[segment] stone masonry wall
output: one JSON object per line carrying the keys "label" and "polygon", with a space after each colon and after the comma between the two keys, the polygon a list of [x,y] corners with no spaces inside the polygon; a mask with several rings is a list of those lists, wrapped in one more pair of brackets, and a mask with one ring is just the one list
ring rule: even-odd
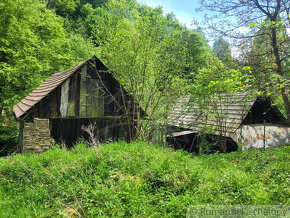
{"label": "stone masonry wall", "polygon": [[233,136],[234,141],[240,144],[242,144],[243,148],[243,149],[256,148],[263,148],[264,146],[264,139],[265,141],[265,147],[288,145],[290,144],[290,127],[271,124],[265,124],[265,135],[264,132],[264,125],[262,124],[253,124],[251,125],[244,125],[238,129],[237,130]]}
{"label": "stone masonry wall", "polygon": [[50,139],[50,135],[49,120],[47,119],[39,119],[35,118],[33,123],[24,123],[23,134],[23,152],[26,153],[32,152],[37,153],[43,152],[49,149],[51,140]]}

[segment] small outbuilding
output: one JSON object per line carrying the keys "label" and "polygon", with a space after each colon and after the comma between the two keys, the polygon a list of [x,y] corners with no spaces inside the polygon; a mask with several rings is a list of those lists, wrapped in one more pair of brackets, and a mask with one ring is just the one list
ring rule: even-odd
{"label": "small outbuilding", "polygon": [[124,139],[128,141],[133,138],[136,130],[136,120],[145,115],[144,111],[140,108],[138,104],[133,98],[113,76],[98,58],[94,57],[77,65],[66,71],[55,73],[18,103],[13,108],[15,119],[20,123],[19,127],[20,147],[20,152],[42,152],[49,148],[52,139],[57,143],[63,143],[69,147],[75,144],[79,140],[89,140],[89,133],[83,130],[91,124],[94,136],[100,141]]}
{"label": "small outbuilding", "polygon": [[252,96],[248,93],[236,93],[234,94],[220,94],[215,98],[204,99],[206,103],[196,104],[191,96],[185,96],[176,103],[169,115],[169,133],[167,136],[167,142],[177,148],[183,148],[189,151],[198,151],[198,134],[208,135],[207,139],[213,141],[221,139],[224,143],[227,151],[232,151],[237,149],[240,144],[243,149],[256,148],[262,148],[272,146],[286,145],[290,143],[290,127],[285,118],[269,97]]}

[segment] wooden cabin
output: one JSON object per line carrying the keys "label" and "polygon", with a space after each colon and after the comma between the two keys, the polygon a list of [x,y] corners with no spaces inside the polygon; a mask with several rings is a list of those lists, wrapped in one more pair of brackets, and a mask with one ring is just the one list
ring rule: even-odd
{"label": "wooden cabin", "polygon": [[290,129],[284,116],[273,103],[269,97],[264,97],[252,95],[248,93],[235,93],[233,94],[220,94],[217,98],[211,97],[205,100],[207,103],[202,108],[195,103],[191,96],[183,96],[174,106],[169,115],[169,134],[167,137],[167,142],[177,148],[183,148],[189,151],[198,151],[199,136],[197,137],[199,133],[203,133],[209,142],[214,144],[217,140],[222,138],[227,147],[227,151],[237,150],[238,144],[242,145],[243,149],[254,148],[262,148],[272,146],[286,145],[290,143]]}
{"label": "wooden cabin", "polygon": [[20,152],[42,152],[49,148],[52,139],[57,143],[63,143],[70,147],[80,140],[89,140],[89,135],[82,129],[90,124],[94,124],[96,128],[94,132],[97,139],[101,142],[108,140],[116,140],[123,139],[128,141],[133,138],[136,124],[135,120],[145,115],[144,111],[140,108],[137,102],[132,97],[113,76],[98,58],[94,57],[77,65],[66,71],[55,73],[18,103],[13,108],[15,119],[20,122],[19,134],[20,140]]}

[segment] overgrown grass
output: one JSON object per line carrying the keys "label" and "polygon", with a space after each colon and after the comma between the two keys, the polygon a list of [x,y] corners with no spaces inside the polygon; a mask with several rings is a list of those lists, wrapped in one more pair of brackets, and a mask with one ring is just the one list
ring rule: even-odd
{"label": "overgrown grass", "polygon": [[290,147],[284,147],[269,149],[265,151],[250,150],[242,153],[217,154],[198,156],[193,156],[185,152],[146,144],[142,142],[128,144],[120,142],[107,145],[103,145],[96,149],[88,148],[83,144],[76,146],[73,150],[53,149],[39,155],[34,154],[18,155],[0,159],[0,217],[27,217],[86,216],[133,216],[144,217],[185,216],[187,205],[208,204],[219,204],[270,205],[289,204],[289,159]]}

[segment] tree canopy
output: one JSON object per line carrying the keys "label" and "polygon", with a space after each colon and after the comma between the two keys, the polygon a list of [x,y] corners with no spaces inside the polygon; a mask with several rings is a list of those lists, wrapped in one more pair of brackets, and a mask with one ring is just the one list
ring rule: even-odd
{"label": "tree canopy", "polygon": [[229,42],[225,40],[221,37],[214,41],[213,47],[213,51],[219,59],[225,63],[230,63],[232,59],[231,54],[231,50]]}
{"label": "tree canopy", "polygon": [[[211,20],[208,16],[205,21],[209,28],[219,35],[231,37],[238,40],[239,44],[249,44],[254,49],[249,49],[254,51],[255,59],[257,56],[265,67],[259,69],[259,71],[254,73],[261,73],[267,75],[268,78],[275,78],[275,80],[267,81],[267,84],[272,84],[263,91],[271,92],[272,88],[278,90],[283,100],[289,123],[290,121],[290,113],[289,92],[286,87],[289,85],[289,39],[290,41],[289,34],[284,32],[290,27],[290,6],[288,0],[243,0],[239,1],[225,0],[201,0],[202,10],[210,10],[212,15]],[[257,44],[259,40],[261,43]]]}

